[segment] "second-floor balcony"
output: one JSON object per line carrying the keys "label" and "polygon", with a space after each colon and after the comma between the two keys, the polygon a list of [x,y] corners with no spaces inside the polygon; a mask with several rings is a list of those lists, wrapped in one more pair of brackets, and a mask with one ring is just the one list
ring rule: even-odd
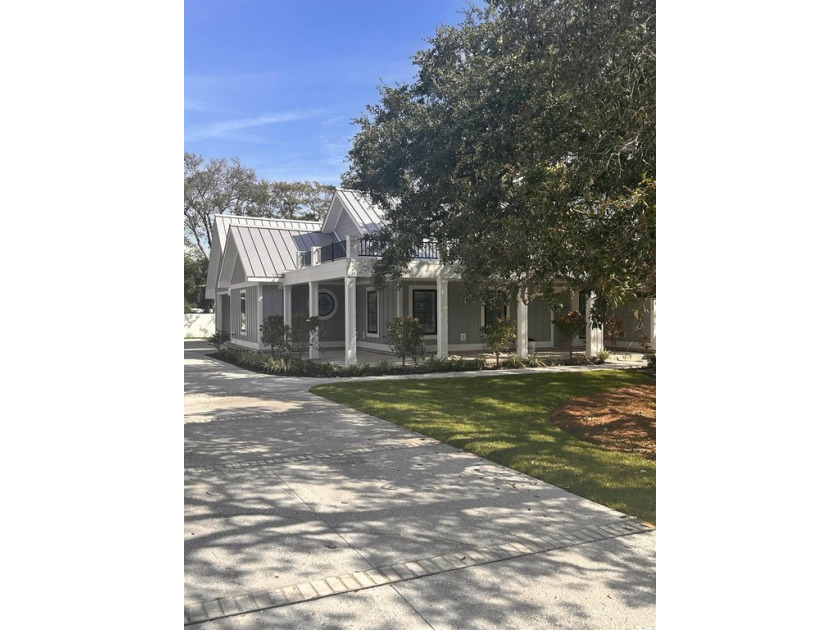
{"label": "second-floor balcony", "polygon": [[[302,268],[348,258],[361,257],[380,257],[388,246],[376,242],[368,236],[350,241],[350,253],[348,257],[347,241],[338,241],[319,247],[314,247],[309,251],[299,253],[299,267]],[[414,259],[423,260],[435,260],[439,259],[437,245],[434,241],[425,241],[414,253]]]}

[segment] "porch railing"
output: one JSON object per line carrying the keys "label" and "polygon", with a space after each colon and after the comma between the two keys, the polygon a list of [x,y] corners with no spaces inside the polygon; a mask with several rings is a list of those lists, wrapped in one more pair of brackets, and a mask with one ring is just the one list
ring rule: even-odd
{"label": "porch railing", "polygon": [[320,248],[320,263],[343,259],[347,257],[346,246],[344,242],[334,242]]}
{"label": "porch railing", "polygon": [[[359,240],[358,253],[359,257],[377,257],[382,256],[387,246],[376,242],[372,239],[368,237],[364,237]],[[437,244],[433,241],[426,241],[420,247],[415,250],[413,258],[418,259],[439,259]]]}

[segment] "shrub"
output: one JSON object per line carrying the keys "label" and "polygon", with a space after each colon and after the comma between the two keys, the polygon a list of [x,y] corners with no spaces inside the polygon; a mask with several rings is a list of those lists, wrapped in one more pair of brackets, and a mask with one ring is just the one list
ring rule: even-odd
{"label": "shrub", "polygon": [[292,318],[290,337],[290,348],[292,352],[297,352],[299,361],[304,351],[308,351],[310,347],[317,348],[319,337],[319,320],[318,316],[308,317],[302,314],[294,314]]}
{"label": "shrub", "polygon": [[599,365],[605,363],[608,358],[612,355],[611,351],[607,349],[602,349],[604,350],[599,351],[594,358],[594,363]]}
{"label": "shrub", "polygon": [[216,348],[217,352],[221,351],[225,345],[229,343],[231,339],[231,336],[229,332],[225,330],[217,330],[213,335],[206,339],[210,343]]}
{"label": "shrub", "polygon": [[572,310],[563,315],[556,317],[552,322],[560,337],[568,341],[569,353],[570,360],[573,355],[573,341],[585,332],[586,319],[578,310]]}
{"label": "shrub", "polygon": [[496,357],[496,367],[500,367],[499,354],[510,347],[511,342],[516,339],[515,328],[509,317],[504,317],[496,320],[496,321],[481,328],[481,341],[487,351],[495,353]]}
{"label": "shrub", "polygon": [[506,364],[510,367],[514,369],[520,369],[526,366],[526,361],[519,356],[515,354],[509,357]]}
{"label": "shrub", "polygon": [[402,366],[405,367],[405,360],[407,356],[411,356],[416,365],[418,361],[418,357],[423,353],[423,326],[420,324],[419,319],[408,316],[394,319],[387,325],[387,339],[389,347],[396,355],[402,358]]}
{"label": "shrub", "polygon": [[260,331],[262,334],[262,342],[270,346],[272,357],[276,357],[276,350],[278,347],[283,355],[289,355],[291,351],[291,326],[285,325],[282,315],[271,315],[264,318],[263,323],[260,327]]}

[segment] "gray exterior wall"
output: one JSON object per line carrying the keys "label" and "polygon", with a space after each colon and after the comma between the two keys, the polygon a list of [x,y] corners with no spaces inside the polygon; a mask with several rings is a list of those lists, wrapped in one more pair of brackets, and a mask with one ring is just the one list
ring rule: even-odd
{"label": "gray exterior wall", "polygon": [[[320,328],[323,334],[320,341],[327,342],[344,341],[344,284],[319,283],[319,291],[326,288],[334,294],[337,306],[335,313],[330,318],[320,321]],[[292,314],[301,314],[309,316],[309,286],[304,284],[292,285]]]}
{"label": "gray exterior wall", "polygon": [[[474,344],[481,343],[480,334],[481,314],[480,305],[476,303],[465,303],[464,298],[464,290],[463,283],[450,281],[448,285],[449,330],[448,341],[449,345],[464,344]],[[466,334],[466,340],[461,340],[461,333]]]}
{"label": "gray exterior wall", "polygon": [[[240,289],[235,289],[231,291],[231,334],[233,338],[255,343],[259,340],[258,319],[258,315],[257,311],[258,303],[257,295],[258,289],[257,285]],[[241,329],[241,295],[244,293],[246,297],[246,331],[243,335]]]}
{"label": "gray exterior wall", "polygon": [[[618,314],[623,324],[625,335],[617,337],[617,343],[624,344],[634,343],[640,344],[642,335],[649,335],[650,327],[650,308],[649,303],[635,302],[620,308]],[[634,310],[640,310],[643,328],[640,332],[636,332],[637,321],[634,316]],[[604,342],[608,344],[610,343],[605,334]]]}
{"label": "gray exterior wall", "polygon": [[232,277],[231,284],[237,284],[245,282],[247,278],[241,261],[237,258],[234,265],[234,269],[232,273]]}
{"label": "gray exterior wall", "polygon": [[538,298],[531,300],[528,306],[528,337],[538,342],[551,341],[551,312],[544,300]]}
{"label": "gray exterior wall", "polygon": [[283,288],[275,285],[263,285],[263,318],[267,317],[271,315],[283,315]]}
{"label": "gray exterior wall", "polygon": [[359,231],[355,224],[345,211],[341,215],[337,223],[335,233],[340,240],[344,240],[347,235],[355,237],[359,236]]}
{"label": "gray exterior wall", "polygon": [[220,331],[223,330],[230,332],[231,328],[230,319],[230,296],[222,294],[217,294],[215,311],[216,319],[216,329]]}
{"label": "gray exterior wall", "polygon": [[368,290],[373,288],[372,284],[357,285],[356,290],[357,312],[357,340],[387,345],[387,325],[396,318],[397,308],[397,291],[395,282],[388,282],[383,290],[378,291],[378,302],[379,324],[377,334],[367,333],[367,296]]}

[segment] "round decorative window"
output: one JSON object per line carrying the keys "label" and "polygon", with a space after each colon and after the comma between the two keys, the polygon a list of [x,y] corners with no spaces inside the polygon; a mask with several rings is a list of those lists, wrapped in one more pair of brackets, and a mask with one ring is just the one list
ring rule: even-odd
{"label": "round decorative window", "polygon": [[321,319],[326,319],[332,316],[336,310],[336,299],[332,292],[324,290],[320,290],[318,296],[318,314]]}

